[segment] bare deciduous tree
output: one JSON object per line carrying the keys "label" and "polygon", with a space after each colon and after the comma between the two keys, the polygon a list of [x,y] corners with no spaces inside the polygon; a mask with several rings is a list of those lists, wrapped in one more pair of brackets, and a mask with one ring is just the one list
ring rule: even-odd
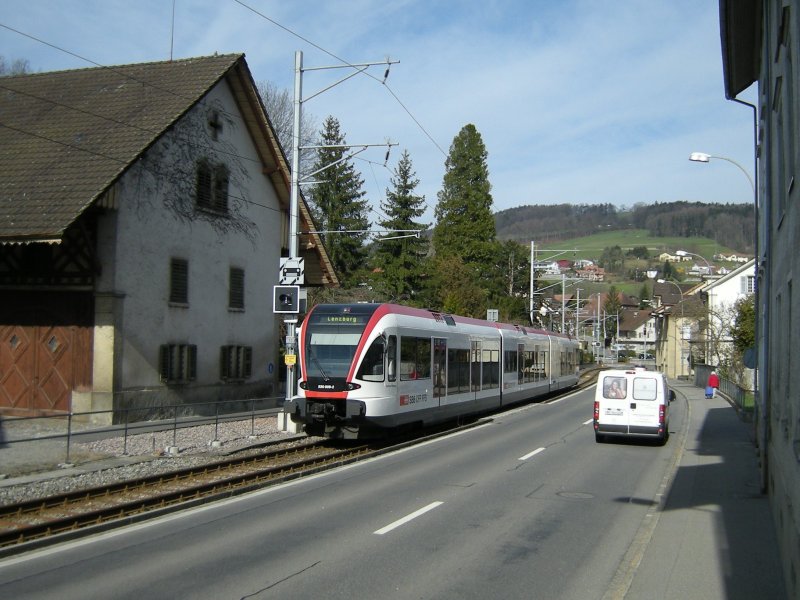
{"label": "bare deciduous tree", "polygon": [[[286,156],[287,160],[291,161],[291,154],[293,147],[294,97],[290,90],[280,88],[272,82],[266,81],[256,84],[269,119],[276,132],[280,144]],[[301,147],[314,145],[318,129],[316,120],[314,116],[303,111],[301,115],[300,131]],[[316,158],[316,152],[312,149],[301,149],[300,156],[300,173],[308,172],[308,167],[313,164]]]}
{"label": "bare deciduous tree", "polygon": [[30,72],[30,65],[28,60],[19,58],[12,61],[10,66],[6,64],[6,60],[4,56],[0,55],[0,76],[9,75],[18,75],[28,73]]}

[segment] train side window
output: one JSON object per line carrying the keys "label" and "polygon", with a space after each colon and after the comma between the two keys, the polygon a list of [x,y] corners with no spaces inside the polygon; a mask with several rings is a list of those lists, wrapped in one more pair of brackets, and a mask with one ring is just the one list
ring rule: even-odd
{"label": "train side window", "polygon": [[432,343],[430,338],[401,337],[400,348],[401,352],[400,375],[401,380],[431,379],[431,370],[432,354],[431,356]]}
{"label": "train side window", "polygon": [[470,384],[470,352],[466,349],[458,349],[448,348],[448,357],[447,366],[448,370],[447,385],[447,393],[452,394],[464,392],[468,392]]}
{"label": "train side window", "polygon": [[373,342],[365,355],[358,372],[356,378],[368,381],[384,381],[384,375],[385,337],[378,337]]}
{"label": "train side window", "polygon": [[499,341],[489,340],[484,340],[481,356],[482,364],[482,381],[481,390],[498,388],[500,380],[500,345]]}

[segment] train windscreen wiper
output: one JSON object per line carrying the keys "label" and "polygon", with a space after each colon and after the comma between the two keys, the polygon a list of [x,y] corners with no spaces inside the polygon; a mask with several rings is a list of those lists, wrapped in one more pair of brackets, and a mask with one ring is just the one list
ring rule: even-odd
{"label": "train windscreen wiper", "polygon": [[330,381],[330,378],[325,371],[321,363],[314,354],[311,346],[309,346],[308,351],[308,355],[323,377],[324,381]]}

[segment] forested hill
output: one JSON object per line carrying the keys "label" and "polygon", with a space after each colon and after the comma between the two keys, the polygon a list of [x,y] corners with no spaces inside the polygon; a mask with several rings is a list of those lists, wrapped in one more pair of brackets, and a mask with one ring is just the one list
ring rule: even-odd
{"label": "forested hill", "polygon": [[712,204],[683,202],[639,204],[630,209],[619,209],[609,204],[591,204],[528,205],[502,211],[495,214],[497,237],[502,240],[513,239],[523,243],[535,240],[544,242],[573,239],[605,231],[632,229],[646,229],[652,237],[704,237],[724,241],[727,246],[740,252],[752,254],[755,224],[753,206],[746,204]]}

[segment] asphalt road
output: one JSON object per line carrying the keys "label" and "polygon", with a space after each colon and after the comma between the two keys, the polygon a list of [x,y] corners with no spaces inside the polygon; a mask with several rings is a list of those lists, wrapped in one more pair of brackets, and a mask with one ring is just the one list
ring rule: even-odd
{"label": "asphalt road", "polygon": [[[632,442],[596,444],[591,426],[592,392],[584,390],[553,404],[530,406],[495,418],[486,426],[338,470],[216,504],[0,562],[0,595],[7,598],[68,599],[101,598],[372,598],[473,598],[602,599],[649,512],[659,503],[664,480],[676,457],[677,435],[664,446]],[[684,401],[673,402],[671,432],[682,430],[686,413]]]}

